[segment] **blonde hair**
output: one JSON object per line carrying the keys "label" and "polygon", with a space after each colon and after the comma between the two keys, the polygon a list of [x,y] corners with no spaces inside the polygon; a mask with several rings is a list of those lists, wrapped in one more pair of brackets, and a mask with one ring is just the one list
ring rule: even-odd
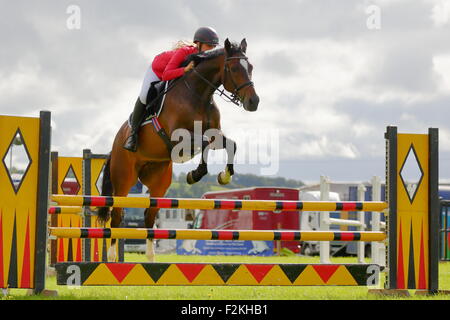
{"label": "blonde hair", "polygon": [[174,44],[172,48],[173,50],[182,48],[188,46],[196,46],[196,44],[190,41],[186,40],[179,40]]}

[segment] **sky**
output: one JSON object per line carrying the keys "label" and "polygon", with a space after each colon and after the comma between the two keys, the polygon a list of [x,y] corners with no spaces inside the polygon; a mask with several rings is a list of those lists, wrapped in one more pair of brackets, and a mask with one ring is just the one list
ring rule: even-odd
{"label": "sky", "polygon": [[[450,0],[346,0],[290,0],[276,1],[256,0],[126,1],[0,0],[0,114],[37,116],[40,110],[52,111],[52,150],[63,156],[81,156],[84,148],[96,153],[108,153],[118,129],[130,114],[140,90],[144,74],[155,55],[170,49],[178,39],[190,40],[199,26],[211,26],[219,33],[221,44],[226,38],[239,42],[245,37],[248,43],[247,56],[254,67],[253,80],[260,99],[258,110],[251,113],[215,97],[221,113],[221,123],[224,133],[238,143],[236,172],[290,178],[312,183],[324,174],[334,181],[365,181],[377,175],[384,179],[385,169],[384,155],[385,149],[384,133],[388,125],[398,126],[399,132],[426,133],[429,127],[439,127],[440,145],[440,180],[450,181]],[[224,153],[217,151],[211,158],[210,173],[216,173],[223,168]],[[192,161],[174,166],[175,173],[190,171],[198,161],[198,157]]]}

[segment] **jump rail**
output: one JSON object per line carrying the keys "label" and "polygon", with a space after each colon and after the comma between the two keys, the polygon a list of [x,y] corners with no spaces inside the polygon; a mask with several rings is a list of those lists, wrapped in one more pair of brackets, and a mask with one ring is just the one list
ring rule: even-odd
{"label": "jump rail", "polygon": [[79,206],[64,206],[60,207],[50,207],[48,211],[48,213],[53,215],[64,214],[84,215],[83,212],[83,208]]}
{"label": "jump rail", "polygon": [[294,231],[244,230],[217,230],[195,229],[184,229],[168,230],[164,229],[128,228],[50,228],[50,235],[60,238],[101,238],[124,239],[170,239],[203,240],[232,240],[273,241],[277,240],[286,241],[382,241],[386,239],[386,234],[383,232],[374,232],[370,231],[364,232],[354,232],[350,231],[336,232],[330,231],[326,232],[316,231],[306,231],[302,232]]}
{"label": "jump rail", "polygon": [[337,202],[292,201],[249,200],[233,200],[211,199],[182,199],[168,198],[118,197],[86,196],[52,195],[51,200],[61,206],[84,206],[107,207],[138,208],[166,208],[189,209],[201,209],[205,210],[212,209],[243,210],[268,210],[272,211],[276,210],[291,211],[383,211],[388,208],[388,204],[384,202],[351,202],[347,201]]}

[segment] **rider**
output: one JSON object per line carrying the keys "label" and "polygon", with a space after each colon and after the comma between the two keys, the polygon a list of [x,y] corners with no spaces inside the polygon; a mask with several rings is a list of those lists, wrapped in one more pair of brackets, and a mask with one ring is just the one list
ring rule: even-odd
{"label": "rider", "polygon": [[181,63],[185,60],[188,55],[212,49],[218,45],[219,41],[217,33],[212,27],[201,27],[194,33],[193,45],[183,45],[173,50],[164,52],[156,56],[147,71],[145,75],[140,95],[136,102],[131,120],[131,134],[127,139],[123,147],[132,152],[137,152],[138,134],[138,130],[145,114],[146,106],[153,99],[148,99],[148,95],[150,87],[161,80],[166,81],[174,79],[182,76],[194,67],[194,62],[190,62],[186,67],[180,67]]}

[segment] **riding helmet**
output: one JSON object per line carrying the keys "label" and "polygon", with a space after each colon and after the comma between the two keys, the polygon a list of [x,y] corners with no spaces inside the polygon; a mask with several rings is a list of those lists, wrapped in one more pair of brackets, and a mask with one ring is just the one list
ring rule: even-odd
{"label": "riding helmet", "polygon": [[193,42],[199,42],[211,45],[218,45],[219,43],[219,38],[216,31],[213,28],[209,27],[200,27],[195,33]]}

